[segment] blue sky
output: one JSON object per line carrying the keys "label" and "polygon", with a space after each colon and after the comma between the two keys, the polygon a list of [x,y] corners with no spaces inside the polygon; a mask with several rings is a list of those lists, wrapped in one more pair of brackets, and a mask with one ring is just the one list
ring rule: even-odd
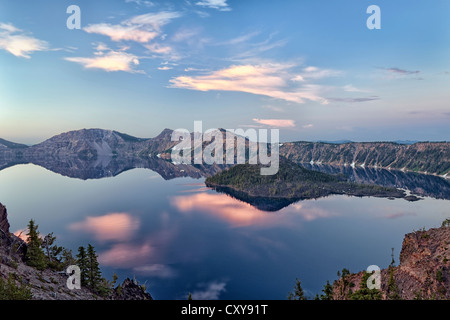
{"label": "blue sky", "polygon": [[[343,0],[339,1],[189,0],[182,1],[110,0],[68,1],[42,0],[38,1],[0,0],[0,137],[11,141],[33,144],[65,131],[92,127],[116,130],[140,137],[153,137],[165,128],[184,128],[192,130],[194,120],[203,120],[203,128],[279,128],[281,140],[344,140],[365,141],[408,139],[413,140],[450,140],[449,122],[450,118],[450,2],[446,0],[426,1]],[[381,30],[370,30],[366,27],[367,7],[374,4],[381,8]],[[67,6],[77,4],[81,11],[81,30],[67,29]]]}

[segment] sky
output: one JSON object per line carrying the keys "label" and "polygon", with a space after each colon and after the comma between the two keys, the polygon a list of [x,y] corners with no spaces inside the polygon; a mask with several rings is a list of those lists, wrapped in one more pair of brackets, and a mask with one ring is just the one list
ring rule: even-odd
{"label": "sky", "polygon": [[[165,128],[193,130],[194,121],[203,120],[203,128],[248,129],[279,129],[281,141],[316,140],[390,141],[395,140],[450,141],[449,121],[450,117],[450,2],[446,0],[425,1],[349,0],[292,1],[240,0],[179,0],[175,1],[139,0],[0,0],[0,137],[14,142],[35,144],[62,132],[86,128],[99,128],[115,130],[143,138],[154,137]],[[374,12],[366,12],[372,4],[380,8],[380,29],[368,29],[367,24]],[[80,19],[74,19],[74,11],[67,8],[76,4],[80,10]],[[68,28],[78,21],[80,29]]]}

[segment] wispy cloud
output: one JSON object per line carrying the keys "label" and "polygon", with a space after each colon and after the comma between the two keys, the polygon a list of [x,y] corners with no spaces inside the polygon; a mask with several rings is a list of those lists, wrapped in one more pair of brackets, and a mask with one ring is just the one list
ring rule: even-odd
{"label": "wispy cloud", "polygon": [[314,80],[337,76],[341,74],[341,72],[336,70],[328,69],[321,69],[317,67],[313,66],[311,66],[304,68],[301,72],[295,75],[291,80],[294,81],[301,82],[313,79]]}
{"label": "wispy cloud", "polygon": [[371,96],[367,97],[351,98],[346,97],[342,98],[327,98],[329,101],[338,102],[357,103],[360,102],[366,102],[371,101],[380,100],[380,97],[378,96]]}
{"label": "wispy cloud", "polygon": [[218,300],[221,293],[227,290],[225,289],[226,285],[226,282],[224,282],[214,281],[214,282],[198,284],[199,290],[195,290],[195,291],[191,293],[193,301],[194,300]]}
{"label": "wispy cloud", "polygon": [[170,266],[162,264],[146,264],[148,265],[143,265],[132,268],[134,272],[147,276],[166,279],[167,278],[172,278],[176,276],[176,272]]}
{"label": "wispy cloud", "polygon": [[389,79],[403,79],[403,78],[415,80],[424,80],[424,78],[420,76],[421,72],[420,70],[408,70],[396,67],[393,67],[389,68],[379,68],[384,72],[384,76],[388,78]]}
{"label": "wispy cloud", "polygon": [[276,127],[295,127],[295,122],[294,120],[286,119],[260,119],[254,118],[253,121],[260,124]]}
{"label": "wispy cloud", "polygon": [[125,0],[125,3],[134,3],[140,6],[152,7],[156,5],[153,2],[145,0]]}
{"label": "wispy cloud", "polygon": [[181,14],[177,12],[165,11],[160,12],[143,14],[132,17],[118,24],[101,23],[88,25],[88,26],[82,29],[89,33],[101,34],[109,37],[113,41],[133,41],[143,43],[147,43],[151,40],[155,39],[161,33],[161,28],[172,20],[181,16]]}
{"label": "wispy cloud", "polygon": [[[74,62],[80,64],[87,69],[99,69],[104,70],[109,72],[114,71],[122,71],[132,73],[144,73],[144,71],[135,69],[135,66],[139,65],[139,58],[133,54],[123,51],[116,51],[105,48],[102,47],[94,53],[94,57],[67,57],[63,60]],[[109,50],[105,53],[104,50]]]}
{"label": "wispy cloud", "polygon": [[360,89],[355,87],[351,84],[349,84],[344,86],[343,85],[343,90],[347,92],[367,92],[367,90]]}
{"label": "wispy cloud", "polygon": [[136,25],[150,27],[154,30],[159,31],[165,25],[169,23],[174,19],[181,17],[183,15],[179,12],[173,11],[161,11],[159,12],[149,13],[135,16],[123,22],[123,24],[128,25]]}
{"label": "wispy cloud", "polygon": [[290,80],[294,77],[289,70],[294,66],[290,64],[270,63],[253,65],[234,65],[224,69],[213,71],[203,75],[193,76],[181,76],[171,79],[171,87],[202,91],[209,91],[213,90],[222,91],[237,91],[266,96],[277,99],[298,103],[302,103],[306,100],[317,101],[322,103],[326,103],[326,99],[322,98],[320,94],[320,86],[305,84],[297,88],[291,88],[290,84]]}
{"label": "wispy cloud", "polygon": [[416,74],[420,73],[419,69],[414,71],[402,69],[394,67],[392,68],[385,68],[385,70],[391,73],[399,74],[404,75],[409,75]]}
{"label": "wispy cloud", "polygon": [[231,10],[227,3],[227,0],[203,0],[195,3],[198,6],[200,6],[215,9],[222,11],[229,11]]}
{"label": "wispy cloud", "polygon": [[9,52],[15,56],[29,59],[31,58],[30,54],[36,51],[44,51],[49,50],[49,46],[47,42],[33,37],[24,33],[23,31],[17,28],[11,24],[5,23],[0,23],[0,48]]}

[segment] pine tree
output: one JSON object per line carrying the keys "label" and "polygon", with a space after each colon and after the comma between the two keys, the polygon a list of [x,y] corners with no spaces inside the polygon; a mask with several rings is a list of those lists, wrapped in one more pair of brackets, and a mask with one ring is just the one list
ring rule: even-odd
{"label": "pine tree", "polygon": [[63,270],[67,268],[69,265],[73,265],[77,264],[77,260],[73,257],[72,251],[69,249],[63,248],[63,250],[61,256],[62,256],[61,261],[61,265]]}
{"label": "pine tree", "polygon": [[86,252],[84,247],[81,245],[78,249],[77,260],[77,264],[80,269],[81,277],[80,282],[81,280],[81,285],[85,286],[88,285],[88,280],[87,282],[88,276],[88,262]]}
{"label": "pine tree", "polygon": [[102,283],[102,279],[98,261],[97,260],[97,256],[93,246],[90,244],[88,244],[87,253],[87,285],[92,289],[98,291],[100,288],[100,284]]}
{"label": "pine tree", "polygon": [[291,300],[306,300],[306,297],[304,296],[304,292],[301,286],[301,281],[298,279],[296,279],[296,284],[294,288],[294,291],[289,294],[288,299]]}
{"label": "pine tree", "polygon": [[32,218],[28,223],[27,243],[26,260],[28,265],[36,268],[39,270],[44,270],[47,266],[45,255],[43,250],[41,246],[42,244],[41,240],[39,236],[38,225],[37,226]]}
{"label": "pine tree", "polygon": [[351,293],[350,293],[348,297],[352,300],[380,300],[382,299],[382,295],[380,290],[376,289],[369,289],[367,286],[367,281],[371,274],[363,270],[363,274],[360,285],[360,289],[355,292]]}
{"label": "pine tree", "polygon": [[320,296],[320,299],[323,300],[333,300],[333,288],[331,284],[330,284],[328,280],[327,281],[325,286],[324,284],[324,289],[322,291],[324,294]]}
{"label": "pine tree", "polygon": [[389,266],[389,270],[390,274],[388,282],[387,295],[390,300],[400,300],[401,298],[399,291],[399,290],[395,281],[394,274],[394,267],[390,266]]}
{"label": "pine tree", "polygon": [[49,267],[56,270],[60,270],[62,269],[61,260],[62,259],[61,254],[63,250],[63,247],[58,246],[54,244],[56,239],[52,232],[45,236],[43,242],[42,241],[42,246],[45,250],[45,251],[47,258],[47,262]]}

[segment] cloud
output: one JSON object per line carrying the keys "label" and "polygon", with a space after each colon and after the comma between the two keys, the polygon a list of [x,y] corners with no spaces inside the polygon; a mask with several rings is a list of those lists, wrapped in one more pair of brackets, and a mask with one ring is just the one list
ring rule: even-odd
{"label": "cloud", "polygon": [[176,196],[171,198],[171,204],[176,207],[179,211],[187,213],[194,213],[203,212],[227,222],[234,227],[259,226],[273,226],[284,222],[276,216],[262,212],[249,204],[235,199],[223,194],[211,194],[203,192],[185,196]]}
{"label": "cloud", "polygon": [[166,25],[174,19],[181,17],[182,15],[181,13],[173,11],[162,11],[160,12],[143,14],[141,15],[135,16],[123,22],[123,24],[128,25],[136,25],[148,27],[152,28],[154,30],[159,32],[162,26]]}
{"label": "cloud", "polygon": [[125,0],[125,3],[134,3],[140,6],[142,6],[151,7],[155,5],[153,2],[145,0]]}
{"label": "cloud", "polygon": [[109,266],[121,268],[125,268],[134,267],[140,264],[144,264],[148,259],[154,252],[154,250],[149,243],[144,243],[137,245],[124,243],[120,243],[115,245],[110,249],[106,251],[99,254],[99,262],[105,266]]}
{"label": "cloud", "polygon": [[30,54],[36,51],[44,51],[49,50],[49,46],[47,42],[33,37],[25,34],[22,31],[11,24],[4,23],[0,23],[0,48],[9,52],[15,56],[30,59]]}
{"label": "cloud", "polygon": [[114,71],[122,71],[132,73],[145,73],[141,70],[137,70],[133,67],[139,65],[139,58],[133,54],[122,51],[115,51],[111,50],[105,54],[103,51],[97,51],[94,53],[95,57],[67,57],[63,59],[65,60],[81,64],[84,68],[89,69],[101,69],[109,72]]}
{"label": "cloud", "polygon": [[101,23],[88,26],[82,29],[89,33],[94,33],[104,35],[110,37],[112,41],[119,41],[126,40],[144,43],[146,43],[158,36],[158,33],[154,31],[149,31],[140,29],[140,27],[136,25],[113,25],[105,23]]}
{"label": "cloud", "polygon": [[260,119],[254,118],[253,121],[260,124],[277,127],[293,127],[295,126],[295,122],[294,120],[286,119]]}
{"label": "cloud", "polygon": [[366,92],[368,91],[357,88],[350,84],[343,86],[343,90],[347,92]]}
{"label": "cloud", "polygon": [[307,124],[305,125],[304,125],[301,127],[306,129],[314,127],[314,125],[312,124]]}
{"label": "cloud", "polygon": [[122,241],[130,239],[138,229],[140,224],[139,220],[127,213],[111,213],[101,216],[88,216],[83,221],[74,223],[68,226],[70,230],[86,232],[93,234],[95,238],[101,241]]}
{"label": "cloud", "polygon": [[317,67],[313,66],[310,66],[303,69],[302,72],[294,76],[291,80],[294,81],[301,81],[299,82],[305,81],[309,79],[316,79],[314,80],[325,78],[337,76],[341,74],[341,72],[336,70],[328,69],[321,69]]}
{"label": "cloud", "polygon": [[191,293],[193,301],[194,300],[218,300],[221,293],[227,290],[225,289],[226,285],[226,282],[222,282],[214,281],[213,282],[207,283],[202,283],[198,285],[199,287],[204,289],[197,290]]}
{"label": "cloud", "polygon": [[[101,23],[89,25],[82,29],[86,32],[108,36],[111,40],[116,42],[123,41],[133,41],[143,44],[147,49],[153,53],[162,54],[167,54],[172,52],[172,48],[168,46],[164,46],[156,43],[151,43],[149,42],[161,35],[161,28],[172,20],[181,16],[181,13],[170,11],[161,11],[161,12],[142,14],[144,15],[137,15],[118,24]],[[161,39],[166,38],[162,34]]]}
{"label": "cloud", "polygon": [[227,0],[203,0],[195,3],[195,5],[209,8],[216,9],[222,11],[229,11],[232,9],[228,7]]}
{"label": "cloud", "polygon": [[327,98],[329,101],[338,102],[356,103],[361,102],[366,102],[371,101],[380,100],[380,97],[378,96],[368,96],[370,97],[352,98]]}
{"label": "cloud", "polygon": [[321,87],[316,85],[304,84],[302,87],[295,89],[290,88],[289,80],[293,78],[292,74],[288,71],[294,66],[289,64],[267,63],[254,65],[250,64],[242,65],[234,65],[224,69],[210,72],[204,75],[192,76],[179,76],[170,80],[170,87],[202,91],[212,91],[210,90],[244,92],[253,94],[266,96],[291,102],[302,103],[306,100],[317,101],[322,103],[326,103],[326,99],[322,98],[319,93]]}
{"label": "cloud", "polygon": [[20,229],[15,232],[14,231],[14,235],[18,237],[22,240],[26,242],[28,238],[27,234],[28,230],[27,228],[23,229]]}
{"label": "cloud", "polygon": [[133,271],[137,273],[142,275],[155,277],[162,278],[172,278],[176,276],[176,272],[170,267],[166,265],[162,264],[149,264],[145,265],[139,266],[133,268]]}
{"label": "cloud", "polygon": [[165,46],[155,43],[150,43],[152,44],[147,44],[143,46],[148,49],[150,52],[158,54],[169,54],[174,50],[169,46]]}
{"label": "cloud", "polygon": [[392,68],[385,68],[385,70],[391,73],[399,74],[404,75],[408,75],[417,74],[421,72],[417,70],[416,71],[412,71],[398,68],[394,67]]}
{"label": "cloud", "polygon": [[419,76],[418,75],[422,72],[419,70],[408,70],[395,67],[391,67],[393,68],[381,68],[384,72],[384,76],[388,78],[389,79],[403,79],[405,78],[415,80],[424,80],[424,78]]}

